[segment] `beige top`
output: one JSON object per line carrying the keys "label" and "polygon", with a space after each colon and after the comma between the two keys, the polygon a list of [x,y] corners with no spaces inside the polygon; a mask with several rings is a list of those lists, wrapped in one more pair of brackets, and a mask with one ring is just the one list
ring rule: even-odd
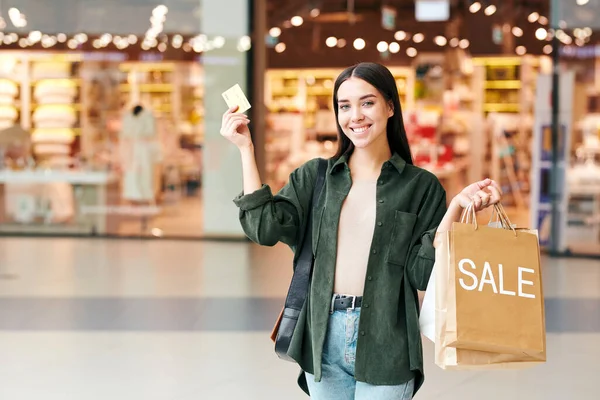
{"label": "beige top", "polygon": [[354,182],[342,206],[338,231],[337,254],[334,287],[334,293],[339,294],[362,296],[365,282],[368,261],[375,227],[376,209],[376,181],[368,181],[364,180]]}

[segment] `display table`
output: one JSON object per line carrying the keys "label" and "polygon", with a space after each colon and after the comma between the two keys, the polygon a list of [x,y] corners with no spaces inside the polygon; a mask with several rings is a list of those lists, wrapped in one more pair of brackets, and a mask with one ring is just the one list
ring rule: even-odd
{"label": "display table", "polygon": [[44,170],[2,170],[0,174],[0,232],[8,233],[51,234],[106,234],[107,218],[105,214],[81,213],[82,208],[87,206],[106,207],[109,202],[107,193],[109,185],[117,183],[117,177],[107,172],[98,171]]}

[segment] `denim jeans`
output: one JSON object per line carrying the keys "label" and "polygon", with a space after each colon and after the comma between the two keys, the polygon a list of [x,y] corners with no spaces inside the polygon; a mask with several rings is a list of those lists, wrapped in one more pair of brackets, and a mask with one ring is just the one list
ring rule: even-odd
{"label": "denim jeans", "polygon": [[414,384],[413,380],[404,384],[392,386],[380,385],[373,385],[356,381],[354,377],[357,339],[359,328],[360,307],[353,310],[335,311],[329,318],[328,328],[323,350],[322,363],[322,378],[320,382],[315,382],[313,375],[306,373],[307,382],[311,398],[317,400],[408,400],[412,399]]}

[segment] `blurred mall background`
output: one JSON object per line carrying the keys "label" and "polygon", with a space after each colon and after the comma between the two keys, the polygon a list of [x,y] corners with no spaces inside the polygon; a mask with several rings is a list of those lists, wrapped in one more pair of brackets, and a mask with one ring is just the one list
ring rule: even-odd
{"label": "blurred mall background", "polygon": [[225,105],[221,93],[238,83],[251,101],[252,130],[262,179],[278,190],[293,169],[312,158],[331,156],[335,149],[336,127],[332,107],[332,83],[343,68],[363,60],[386,64],[395,75],[415,162],[437,175],[451,197],[466,183],[488,176],[502,183],[508,215],[520,226],[538,229],[543,246],[549,334],[549,364],[526,372],[447,374],[431,363],[431,347],[426,347],[430,375],[420,399],[530,399],[598,399],[600,305],[600,0],[1,0],[0,5],[0,367],[0,399],[138,399],[303,398],[294,385],[295,366],[276,360],[267,335],[286,294],[292,256],[287,248],[262,249],[245,241],[232,200],[242,189],[239,151],[218,134]]}

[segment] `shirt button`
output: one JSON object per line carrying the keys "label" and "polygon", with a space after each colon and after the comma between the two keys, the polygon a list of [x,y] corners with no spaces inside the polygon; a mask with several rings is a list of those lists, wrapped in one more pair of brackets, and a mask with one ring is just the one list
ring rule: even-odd
{"label": "shirt button", "polygon": [[373,249],[372,252],[373,254],[377,254],[377,250],[375,249]]}
{"label": "shirt button", "polygon": [[383,185],[384,181],[383,180],[379,180],[378,183],[379,185]]}
{"label": "shirt button", "polygon": [[377,225],[381,227],[383,224],[383,222],[378,222]]}
{"label": "shirt button", "polygon": [[365,309],[366,308],[369,308],[369,305],[368,304],[364,304]]}
{"label": "shirt button", "polygon": [[369,275],[367,279],[370,281],[372,281],[372,277],[370,276]]}
{"label": "shirt button", "polygon": [[385,200],[381,199],[377,201],[381,204],[385,202],[383,201]]}
{"label": "shirt button", "polygon": [[361,331],[360,334],[361,336],[365,336],[365,331]]}

